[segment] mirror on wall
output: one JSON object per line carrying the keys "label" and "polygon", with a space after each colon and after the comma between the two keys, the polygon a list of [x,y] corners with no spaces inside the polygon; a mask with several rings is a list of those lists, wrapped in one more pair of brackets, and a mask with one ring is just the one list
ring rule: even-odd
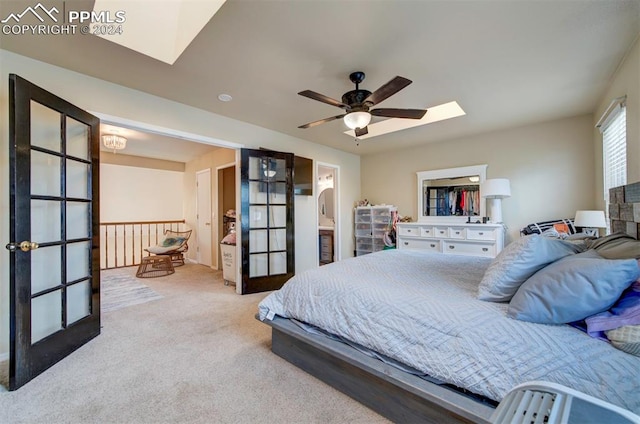
{"label": "mirror on wall", "polygon": [[486,165],[471,166],[417,172],[418,202],[418,221],[438,221],[449,222],[453,221],[466,222],[470,217],[472,221],[480,220],[485,214],[485,199],[481,197],[480,185],[486,178]]}
{"label": "mirror on wall", "polygon": [[326,188],[320,193],[318,203],[320,221],[331,221],[333,224],[334,214],[334,188]]}

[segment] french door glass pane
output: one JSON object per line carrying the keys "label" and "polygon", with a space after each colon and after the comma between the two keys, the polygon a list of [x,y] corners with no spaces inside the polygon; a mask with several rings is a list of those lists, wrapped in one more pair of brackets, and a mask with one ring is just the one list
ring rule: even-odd
{"label": "french door glass pane", "polygon": [[286,205],[286,183],[270,183],[269,204],[279,204]]}
{"label": "french door glass pane", "polygon": [[60,157],[32,150],[31,153],[31,194],[35,195],[61,196],[60,179]]}
{"label": "french door glass pane", "polygon": [[258,203],[264,204],[267,202],[267,198],[266,187],[267,183],[262,182],[251,181],[249,184],[249,203],[253,204]]}
{"label": "french door glass pane", "polygon": [[268,254],[251,254],[249,258],[250,265],[249,268],[249,278],[255,277],[264,276],[268,274],[267,262],[268,258]]}
{"label": "french door glass pane", "polygon": [[260,163],[262,162],[260,158],[253,157],[249,157],[249,168],[248,177],[250,180],[254,180],[259,179],[261,174],[260,169]]}
{"label": "french door glass pane", "polygon": [[31,300],[31,343],[33,344],[40,340],[57,331],[62,329],[62,313],[61,290],[57,290],[50,293],[36,297]]}
{"label": "french door glass pane", "polygon": [[90,243],[88,242],[78,242],[76,243],[71,243],[67,244],[66,273],[67,271],[66,280],[69,282],[88,277],[89,273]]}
{"label": "french door glass pane", "polygon": [[31,145],[40,147],[57,152],[61,152],[61,139],[60,135],[61,123],[61,114],[58,112],[31,100],[30,108],[31,110]]}
{"label": "french door glass pane", "polygon": [[249,251],[253,253],[254,252],[263,252],[267,251],[267,230],[251,230],[249,233]]}
{"label": "french door glass pane", "polygon": [[71,159],[67,159],[66,166],[67,166],[66,173],[66,197],[88,199],[89,197],[89,188],[88,179],[90,170],[89,165]]}
{"label": "french door glass pane", "polygon": [[61,202],[57,201],[39,200],[31,200],[31,241],[39,243],[61,241],[61,228],[60,224]]}
{"label": "french door glass pane", "polygon": [[249,206],[249,222],[250,228],[263,228],[267,227],[267,206]]}
{"label": "french door glass pane", "polygon": [[71,240],[81,238],[88,238],[89,234],[90,212],[89,203],[79,202],[66,202],[66,239]]}
{"label": "french door glass pane", "polygon": [[270,251],[279,250],[286,250],[286,229],[270,229],[269,248]]}
{"label": "french door glass pane", "polygon": [[67,297],[67,325],[71,324],[89,315],[90,315],[91,289],[90,280],[86,280],[70,286],[66,289]]}
{"label": "french door glass pane", "polygon": [[269,206],[270,217],[269,218],[271,227],[286,227],[286,206]]}
{"label": "french door glass pane", "polygon": [[89,160],[89,145],[90,135],[89,126],[74,119],[67,116],[66,119],[66,151],[67,155],[76,157],[82,159]]}
{"label": "french door glass pane", "polygon": [[35,294],[46,289],[57,286],[61,284],[61,246],[54,246],[42,247],[31,251],[31,293]]}
{"label": "french door glass pane", "polygon": [[274,275],[285,274],[287,269],[287,256],[286,252],[278,252],[276,253],[270,253],[269,256],[270,266],[270,270],[269,275]]}

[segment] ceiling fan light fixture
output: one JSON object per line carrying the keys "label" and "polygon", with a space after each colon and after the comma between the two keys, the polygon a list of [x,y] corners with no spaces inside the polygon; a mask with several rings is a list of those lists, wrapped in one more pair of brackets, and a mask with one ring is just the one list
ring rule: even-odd
{"label": "ceiling fan light fixture", "polygon": [[359,128],[363,128],[367,127],[371,120],[371,115],[369,112],[361,111],[357,111],[355,112],[351,112],[344,116],[344,122],[346,126],[353,130]]}

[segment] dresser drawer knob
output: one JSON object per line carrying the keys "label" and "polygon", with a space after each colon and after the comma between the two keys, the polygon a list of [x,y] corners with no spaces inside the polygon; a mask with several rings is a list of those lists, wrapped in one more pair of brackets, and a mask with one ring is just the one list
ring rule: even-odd
{"label": "dresser drawer knob", "polygon": [[410,245],[409,244],[409,242],[405,241],[404,244],[406,246]]}
{"label": "dresser drawer knob", "polygon": [[485,247],[483,248],[482,249],[483,252],[487,252],[488,250],[489,249]]}
{"label": "dresser drawer knob", "polygon": [[451,245],[449,245],[450,250],[451,249],[455,249],[455,246]]}
{"label": "dresser drawer knob", "polygon": [[456,231],[455,234],[458,235],[460,234],[460,231]]}
{"label": "dresser drawer knob", "polygon": [[485,234],[482,232],[477,233],[481,236]]}
{"label": "dresser drawer knob", "polygon": [[408,229],[407,232],[410,233],[413,231],[410,229]]}
{"label": "dresser drawer knob", "polygon": [[440,233],[440,234],[444,234],[446,232],[441,230]]}
{"label": "dresser drawer knob", "polygon": [[436,245],[434,244],[430,244],[430,247],[434,248]]}

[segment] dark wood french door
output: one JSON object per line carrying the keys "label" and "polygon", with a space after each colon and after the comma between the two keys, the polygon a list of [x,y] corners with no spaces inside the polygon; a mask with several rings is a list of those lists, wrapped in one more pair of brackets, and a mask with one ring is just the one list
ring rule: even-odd
{"label": "dark wood french door", "polygon": [[263,150],[242,149],[241,156],[241,220],[242,242],[242,293],[246,294],[278,289],[290,278],[294,275],[294,239],[293,154]]}
{"label": "dark wood french door", "polygon": [[25,384],[100,333],[99,212],[99,119],[58,97],[12,73],[9,78],[10,92],[10,240],[6,247],[10,252],[10,358],[9,389],[14,390]]}

